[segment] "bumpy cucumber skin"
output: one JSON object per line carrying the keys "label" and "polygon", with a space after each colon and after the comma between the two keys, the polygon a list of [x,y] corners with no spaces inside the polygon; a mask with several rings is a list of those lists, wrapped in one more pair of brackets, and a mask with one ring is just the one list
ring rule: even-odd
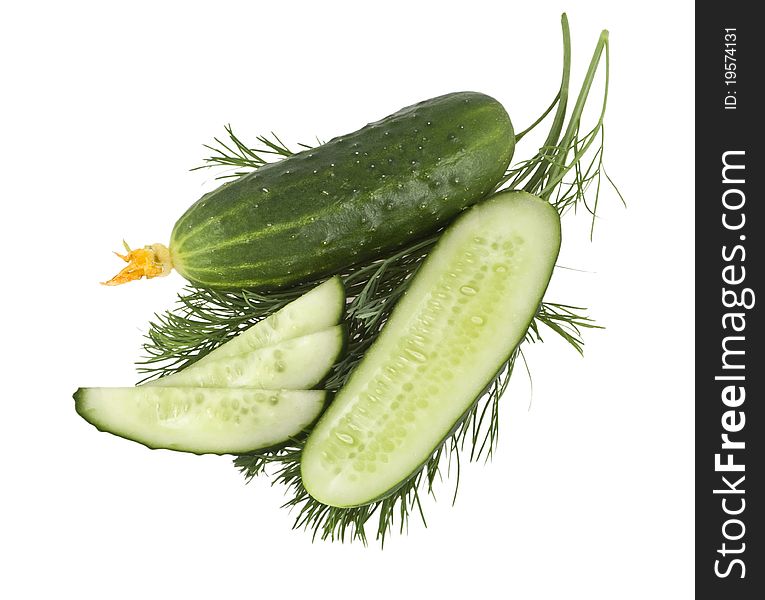
{"label": "bumpy cucumber skin", "polygon": [[[319,451],[317,447],[316,434],[321,428],[322,424],[329,421],[335,408],[334,402],[323,412],[312,429],[303,451],[303,460],[301,464],[301,473],[303,482],[309,494],[321,502],[330,505],[345,508],[370,504],[388,497],[395,492],[427,463],[432,455],[454,432],[461,422],[462,416],[457,420],[419,464],[410,471],[402,476],[400,480],[375,497],[368,498],[361,502],[339,502],[335,499],[325,498],[313,488],[313,482],[306,470],[306,463],[311,460],[310,455]],[[555,257],[557,257],[560,246],[560,222],[556,211],[550,204],[528,193],[519,191],[499,192],[480,206],[506,198],[524,202],[544,203],[550,212],[550,216],[557,221],[557,229],[554,234],[556,239]],[[508,344],[508,351],[497,361],[493,374],[496,375],[515,350],[517,343]],[[430,253],[430,257],[436,257],[439,246],[449,242],[448,230]],[[537,305],[541,304],[552,274],[552,265],[546,284],[539,294]],[[483,386],[483,390],[474,397],[479,399],[487,390],[494,377],[490,377]],[[528,329],[534,317],[533,312],[523,327],[524,331]],[[472,406],[471,402],[462,414],[463,418]],[[452,226],[458,226],[459,219]],[[467,213],[460,218],[467,218]],[[342,395],[342,389],[337,394]]]}
{"label": "bumpy cucumber skin", "polygon": [[[150,443],[129,437],[107,427],[102,423],[92,417],[85,406],[87,393],[90,388],[78,388],[73,395],[75,403],[75,409],[78,415],[100,432],[109,434],[141,445],[151,450],[171,450],[175,452],[181,452],[200,456],[205,455],[239,455],[257,451],[262,451],[283,446],[286,441],[279,444],[263,447],[238,450],[234,452],[198,451],[189,449],[171,448],[165,445],[154,445]],[[323,396],[323,404],[314,421],[306,426],[303,431],[309,431],[330,403],[333,396],[333,392],[322,390]]]}
{"label": "bumpy cucumber skin", "polygon": [[503,105],[490,97],[476,92],[461,92],[441,96],[406,108],[350,134],[336,138],[323,145],[263,167],[200,198],[175,224],[170,245],[174,266],[185,278],[200,286],[223,289],[243,288],[272,289],[287,287],[339,271],[355,263],[382,255],[403,244],[432,232],[490,192],[505,172],[514,151],[514,131]]}

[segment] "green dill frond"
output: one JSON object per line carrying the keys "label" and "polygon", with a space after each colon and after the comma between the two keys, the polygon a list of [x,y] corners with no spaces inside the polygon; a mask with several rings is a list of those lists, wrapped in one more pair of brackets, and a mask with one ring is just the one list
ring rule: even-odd
{"label": "green dill frond", "polygon": [[[256,169],[269,163],[295,154],[281,140],[275,133],[271,132],[271,137],[265,136],[257,136],[256,139],[262,146],[258,148],[251,147],[244,143],[234,134],[233,129],[230,124],[224,127],[228,139],[224,141],[216,137],[213,144],[205,144],[204,147],[212,152],[212,155],[205,159],[202,165],[192,168],[192,171],[201,169],[225,167],[227,171],[218,175],[215,179],[222,179],[237,178],[247,174]],[[302,150],[312,147],[304,144],[299,144]]]}
{"label": "green dill frond", "polygon": [[[489,460],[495,451],[499,434],[499,402],[508,387],[519,357],[530,374],[523,352],[524,344],[543,342],[542,331],[550,330],[582,354],[584,329],[601,328],[578,307],[547,302],[541,304],[521,344],[422,467],[384,498],[363,507],[337,508],[319,503],[306,492],[300,477],[300,458],[306,436],[298,437],[279,447],[236,457],[234,463],[248,480],[267,472],[273,473],[275,483],[286,486],[288,499],[284,506],[295,512],[294,527],[309,530],[315,539],[367,542],[372,535],[383,544],[391,533],[405,531],[413,514],[425,524],[424,498],[436,495],[436,481],[446,477],[454,480],[453,502],[456,498],[463,461]],[[582,205],[595,219],[602,178],[613,185],[603,166],[604,117],[608,85],[608,35],[601,35],[573,110],[567,119],[571,55],[568,21],[563,14],[563,70],[560,87],[552,103],[535,122],[516,136],[518,141],[553,114],[553,121],[544,143],[532,158],[511,166],[495,190],[522,189],[551,201],[561,215]],[[183,369],[244,329],[293,301],[318,282],[285,291],[261,294],[246,290],[221,292],[189,285],[179,294],[175,308],[154,316],[143,346],[145,358],[137,364],[144,382]],[[415,273],[440,236],[441,230],[423,240],[416,241],[387,257],[353,266],[341,274],[349,299],[346,312],[349,331],[348,352],[334,368],[325,387],[333,391],[341,388],[368,348],[376,340],[395,303],[407,289]],[[256,137],[258,146],[245,145],[228,124],[225,129],[227,137],[205,147],[212,153],[199,168],[225,168],[219,179],[243,176],[269,163],[294,154],[276,134]],[[601,113],[595,125],[580,136],[582,113],[603,54],[605,58],[605,85]],[[596,193],[591,201],[586,194],[594,184]]]}
{"label": "green dill frond", "polygon": [[531,324],[526,336],[526,341],[533,342],[544,342],[539,326],[543,324],[562,338],[568,343],[582,356],[584,343],[582,329],[604,329],[598,325],[590,318],[580,313],[584,308],[555,303],[545,302],[540,305],[539,310]]}

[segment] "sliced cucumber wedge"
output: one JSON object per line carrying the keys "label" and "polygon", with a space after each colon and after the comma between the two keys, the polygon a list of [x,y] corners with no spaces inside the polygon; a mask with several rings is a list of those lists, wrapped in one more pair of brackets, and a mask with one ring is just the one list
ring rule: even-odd
{"label": "sliced cucumber wedge", "polygon": [[163,448],[199,454],[217,454],[244,453],[280,444],[301,432],[317,418],[326,402],[327,392],[318,390],[272,390],[140,386],[123,388],[80,388],[74,395],[76,411],[86,420],[99,429],[153,448]]}
{"label": "sliced cucumber wedge", "polygon": [[310,434],[302,455],[301,474],[308,493],[322,503],[340,507],[363,505],[387,496],[427,461],[522,340],[547,288],[560,247],[560,220],[551,204],[524,192],[504,192],[469,209],[448,228],[415,277],[405,296],[399,301],[382,332]]}
{"label": "sliced cucumber wedge", "polygon": [[155,386],[226,387],[250,387],[266,389],[310,389],[325,378],[344,350],[346,339],[345,327],[341,324],[324,330],[254,350],[248,353],[199,362],[182,371],[145,384]]}
{"label": "sliced cucumber wedge", "polygon": [[188,367],[185,371],[202,367],[207,362],[246,353],[290,339],[316,332],[338,324],[342,321],[346,299],[344,287],[339,277],[332,277],[271,315],[255,324],[223,344],[195,363]]}

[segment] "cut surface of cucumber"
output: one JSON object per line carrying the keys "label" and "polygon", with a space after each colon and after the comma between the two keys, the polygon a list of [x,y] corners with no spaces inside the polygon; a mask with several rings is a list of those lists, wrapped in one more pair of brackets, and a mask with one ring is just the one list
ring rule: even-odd
{"label": "cut surface of cucumber", "polygon": [[346,337],[344,325],[337,325],[327,329],[260,348],[247,353],[207,360],[195,368],[189,368],[145,384],[155,386],[226,387],[251,387],[265,389],[310,389],[325,378],[344,350]]}
{"label": "cut surface of cucumber", "polygon": [[203,454],[245,453],[279,444],[298,434],[315,420],[324,406],[327,392],[318,390],[273,390],[138,386],[122,388],[80,388],[74,395],[76,411],[98,429],[152,447]]}
{"label": "cut surface of cucumber", "polygon": [[466,211],[448,228],[419,271],[376,340],[310,434],[302,455],[301,472],[306,491],[320,502],[339,507],[361,506],[386,496],[422,466],[465,413],[522,340],[547,288],[560,247],[560,219],[551,204],[524,192],[503,192]]}
{"label": "cut surface of cucumber", "polygon": [[258,322],[223,344],[183,371],[202,368],[207,362],[246,353],[290,339],[306,335],[339,324],[343,318],[346,297],[344,287],[339,277],[332,277],[266,318]]}

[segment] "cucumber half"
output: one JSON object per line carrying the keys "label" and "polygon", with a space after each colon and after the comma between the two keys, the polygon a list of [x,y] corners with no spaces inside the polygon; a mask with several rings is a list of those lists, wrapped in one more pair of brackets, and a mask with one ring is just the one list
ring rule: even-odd
{"label": "cucumber half", "polygon": [[343,351],[346,339],[345,327],[341,324],[330,328],[300,337],[289,339],[278,344],[257,349],[244,354],[207,360],[196,368],[189,368],[146,384],[156,386],[224,387],[251,387],[265,389],[310,389],[325,378]]}
{"label": "cucumber half", "polygon": [[336,325],[342,322],[346,299],[344,287],[340,278],[335,276],[319,285],[266,318],[258,322],[223,344],[195,363],[186,368],[184,372],[200,369],[209,362],[246,353],[287,340],[313,333]]}
{"label": "cucumber half", "polygon": [[311,496],[325,504],[341,507],[364,505],[390,494],[427,460],[485,388],[523,338],[547,288],[560,247],[560,219],[555,209],[548,203],[525,192],[502,192],[465,212],[447,230],[416,275],[408,291],[395,308],[383,330],[309,436],[302,455],[301,472],[304,485]]}
{"label": "cucumber half", "polygon": [[80,388],[74,395],[76,411],[98,429],[142,444],[150,448],[161,448],[200,454],[222,454],[245,453],[283,443],[309,426],[321,412],[327,397],[327,392],[319,390],[276,390],[138,386],[122,388]]}

